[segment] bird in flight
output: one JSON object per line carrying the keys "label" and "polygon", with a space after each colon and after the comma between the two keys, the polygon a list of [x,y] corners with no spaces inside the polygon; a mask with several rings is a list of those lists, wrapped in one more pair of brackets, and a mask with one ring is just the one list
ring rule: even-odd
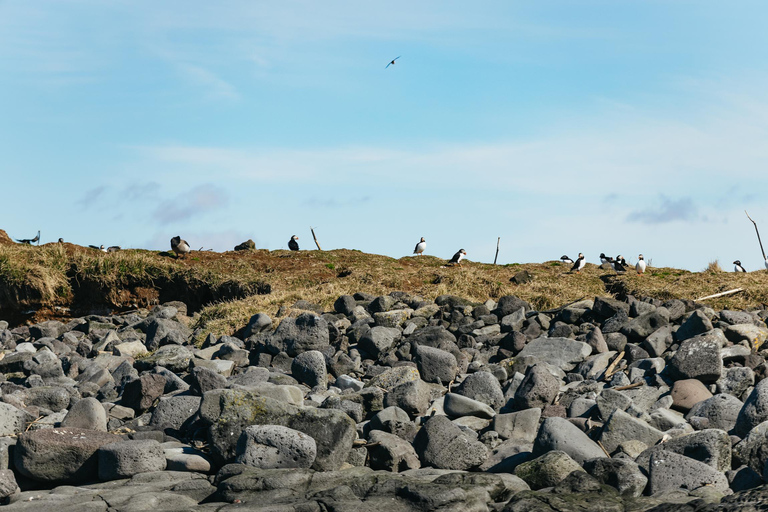
{"label": "bird in flight", "polygon": [[394,65],[396,60],[400,58],[400,55],[389,62],[385,67],[385,69],[389,67],[390,65]]}

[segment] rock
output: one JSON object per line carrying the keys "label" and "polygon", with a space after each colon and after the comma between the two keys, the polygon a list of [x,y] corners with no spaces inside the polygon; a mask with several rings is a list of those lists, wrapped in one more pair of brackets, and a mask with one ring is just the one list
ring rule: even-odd
{"label": "rock", "polygon": [[369,443],[372,445],[368,450],[370,461],[370,467],[375,470],[383,470],[395,472],[405,471],[411,469],[417,469],[421,467],[420,460],[411,444],[398,436],[378,430],[374,430],[370,432]]}
{"label": "rock", "polygon": [[385,407],[397,406],[413,417],[424,415],[432,402],[434,389],[428,384],[419,379],[414,381],[409,381],[393,388],[386,394],[383,403]]}
{"label": "rock", "polygon": [[107,431],[107,417],[105,409],[96,398],[89,397],[80,400],[73,405],[61,423],[61,428],[79,428],[88,430]]}
{"label": "rock", "polygon": [[670,439],[663,443],[649,448],[642,452],[635,460],[640,467],[648,471],[652,456],[663,451],[671,452],[686,456],[699,461],[723,473],[731,468],[731,439],[725,431],[714,429],[706,429],[701,431]]}
{"label": "rock", "polygon": [[251,239],[248,239],[248,240],[239,244],[234,247],[234,251],[238,251],[255,250],[256,248],[255,242]]}
{"label": "rock", "polygon": [[561,451],[567,454],[574,460],[580,464],[589,459],[606,457],[604,453],[600,447],[585,434],[582,430],[566,419],[557,417],[550,417],[543,421],[533,446],[532,456],[536,457],[553,450]]}
{"label": "rock", "polygon": [[281,426],[273,425],[253,425],[246,428],[241,434],[237,443],[236,452],[236,462],[250,466],[265,469],[294,468],[310,468],[314,462],[317,454],[317,448],[315,440],[305,433]]}
{"label": "rock", "polygon": [[368,331],[359,341],[359,347],[375,359],[388,350],[401,338],[401,331],[396,328],[379,326],[375,326]]}
{"label": "rock", "polygon": [[672,327],[668,325],[656,330],[643,340],[642,345],[645,350],[653,357],[661,357],[673,343]]}
{"label": "rock", "polygon": [[716,382],[718,393],[728,394],[740,399],[742,398],[744,394],[750,387],[754,386],[755,380],[755,375],[753,370],[748,367],[733,367],[724,369],[720,379]]}
{"label": "rock", "polygon": [[663,433],[647,424],[645,421],[631,416],[625,412],[617,409],[610,416],[604,425],[603,430],[600,436],[600,441],[609,453],[613,453],[619,446],[622,443],[629,440],[638,440],[650,446],[654,445],[663,438]]}
{"label": "rock", "polygon": [[368,425],[370,431],[378,430],[396,435],[401,438],[412,443],[418,429],[416,425],[411,421],[409,415],[403,410],[398,407],[392,406],[384,409],[376,413],[369,422]]}
{"label": "rock", "polygon": [[133,440],[129,441],[123,441],[102,445],[98,450],[98,474],[100,479],[106,481],[130,477],[137,474],[164,470],[166,466],[165,454],[159,442],[152,440]]}
{"label": "rock", "polygon": [[350,295],[341,295],[334,303],[334,310],[338,313],[342,314],[346,316],[350,315],[357,305],[357,303],[354,298]]}
{"label": "rock", "polygon": [[181,430],[184,425],[189,422],[191,418],[195,417],[201,404],[202,398],[197,396],[192,396],[176,395],[178,396],[162,397],[153,412],[149,425],[157,430],[166,431],[164,429]]}
{"label": "rock", "polygon": [[743,405],[741,401],[731,395],[723,394],[719,394],[698,403],[688,413],[687,418],[699,417],[706,418],[709,423],[709,427],[722,430],[729,432],[736,426],[738,415]]}
{"label": "rock", "polygon": [[497,411],[505,402],[504,394],[497,378],[490,373],[481,371],[468,375],[458,387],[454,388],[454,392],[459,394],[487,404]]}
{"label": "rock", "polygon": [[672,452],[662,451],[652,455],[650,460],[649,481],[649,493],[654,494],[681,489],[693,490],[703,486],[712,486],[717,490],[724,493],[729,490],[728,481],[724,474],[701,462]]}
{"label": "rock", "polygon": [[610,318],[622,311],[625,315],[629,313],[629,304],[610,297],[596,297],[593,304],[592,311],[604,319]]}
{"label": "rock", "polygon": [[580,465],[564,452],[555,450],[547,453],[528,462],[523,463],[516,467],[513,474],[523,480],[533,489],[540,489],[555,486],[563,480],[574,471],[583,471]]}
{"label": "rock", "polygon": [[[735,445],[733,452],[734,457],[743,464],[747,465],[755,471],[762,474],[768,457],[768,420],[750,429],[741,442]],[[739,424],[737,421],[736,430],[738,430]]]}
{"label": "rock", "polygon": [[533,356],[539,360],[556,366],[565,371],[569,371],[573,369],[575,365],[584,361],[592,352],[592,347],[585,343],[567,338],[537,338],[528,343],[518,355],[518,357]]}
{"label": "rock", "polygon": [[4,500],[18,494],[20,490],[13,471],[8,469],[2,469],[0,472],[0,500]]}
{"label": "rock", "polygon": [[0,436],[9,436],[19,434],[25,430],[27,421],[32,421],[35,419],[25,412],[10,404],[2,402],[0,402]]}
{"label": "rock", "polygon": [[186,371],[192,358],[192,354],[187,348],[177,345],[166,345],[161,347],[148,357],[137,360],[135,366],[137,370],[142,371],[152,370],[157,366],[163,367],[172,372],[180,373]]}
{"label": "rock", "polygon": [[25,392],[24,404],[28,406],[36,406],[45,408],[57,412],[68,408],[70,403],[70,395],[64,388],[49,386],[39,386],[28,389]]}
{"label": "rock", "polygon": [[416,357],[415,361],[422,379],[427,382],[433,382],[447,384],[455,379],[458,367],[458,364],[454,355],[449,352],[437,348],[421,345],[416,347]]}
{"label": "rock", "polygon": [[768,379],[762,379],[755,387],[748,397],[740,411],[733,431],[739,436],[743,438],[755,427],[768,419]]}
{"label": "rock", "polygon": [[497,306],[494,312],[498,318],[502,318],[515,312],[520,309],[529,310],[531,309],[530,304],[523,300],[515,296],[504,296],[499,299]]}
{"label": "rock", "polygon": [[134,409],[139,414],[149,409],[155,401],[163,394],[166,383],[165,378],[160,375],[154,374],[145,374],[139,378],[128,383],[124,386],[121,400],[121,404],[127,407]]}
{"label": "rock", "polygon": [[146,338],[145,345],[148,351],[156,351],[160,346],[165,344],[166,339],[177,335],[184,341],[188,340],[191,336],[191,331],[184,325],[174,320],[163,318],[154,318],[149,323],[146,329]]}
{"label": "rock", "polygon": [[552,403],[559,391],[560,387],[560,381],[541,365],[537,365],[529,368],[522,382],[515,392],[514,397],[514,405],[517,410],[523,410],[533,408],[542,408]]}
{"label": "rock", "polygon": [[243,331],[242,335],[244,339],[249,337],[269,330],[272,326],[272,319],[264,313],[257,313],[251,317]]}
{"label": "rock", "polygon": [[67,327],[61,322],[53,320],[49,320],[30,326],[29,331],[30,336],[36,340],[43,338],[57,338],[62,335],[67,331]]}
{"label": "rock", "polygon": [[300,353],[311,350],[322,351],[329,346],[330,338],[328,323],[325,319],[310,313],[303,313],[296,318],[288,317],[284,318],[267,342],[267,346],[274,355],[285,351],[289,356],[294,357]]}
{"label": "rock", "polygon": [[342,390],[349,389],[353,391],[361,391],[364,387],[364,383],[361,381],[349,376],[344,374],[345,375],[341,375],[336,379],[335,386]]}
{"label": "rock", "polygon": [[14,453],[15,468],[24,476],[41,482],[72,483],[86,482],[97,479],[98,467],[97,459],[94,455],[101,446],[121,440],[119,436],[104,432],[70,428],[53,428],[26,432],[20,435]]}
{"label": "rock", "polygon": [[659,329],[669,325],[669,313],[665,308],[661,307],[643,314],[631,320],[623,331],[627,335],[629,339],[637,342],[641,341]]}
{"label": "rock", "polygon": [[602,483],[616,488],[622,495],[636,497],[640,496],[643,492],[647,484],[648,480],[635,462],[631,460],[615,458],[611,459],[603,457],[586,461],[584,465],[584,469]]}
{"label": "rock", "polygon": [[328,378],[325,361],[325,357],[321,352],[314,350],[310,350],[302,353],[296,356],[293,361],[291,367],[291,373],[298,381],[303,383],[312,388],[319,386],[326,389],[328,382]]}
{"label": "rock", "polygon": [[386,370],[369,381],[366,387],[380,387],[391,392],[395,388],[401,385],[409,382],[421,380],[420,375],[417,369],[411,366],[402,366]]}
{"label": "rock", "polygon": [[667,365],[667,370],[673,379],[698,379],[705,383],[715,382],[720,378],[723,368],[723,364],[719,349],[724,343],[724,337],[720,330],[705,334],[687,338],[681,343],[680,347]]}
{"label": "rock", "polygon": [[493,430],[497,432],[502,439],[513,439],[531,443],[535,440],[539,426],[539,420],[541,416],[541,408],[531,408],[517,412],[502,414],[498,414],[494,416],[492,426]]}
{"label": "rock", "polygon": [[195,366],[191,372],[191,379],[190,392],[198,395],[202,395],[207,392],[216,389],[222,389],[228,386],[227,378],[220,374],[208,368],[201,366]]}
{"label": "rock", "polygon": [[700,402],[708,399],[713,396],[702,382],[696,379],[685,379],[676,381],[673,385],[670,393],[673,400],[673,407],[684,412],[688,412],[691,408]]}
{"label": "rock", "polygon": [[710,331],[713,329],[712,323],[701,310],[694,310],[691,314],[682,324],[675,334],[675,339],[679,342],[701,335]]}
{"label": "rock", "polygon": [[443,406],[446,413],[450,416],[456,418],[467,416],[473,416],[490,419],[494,417],[495,411],[488,405],[482,402],[454,393],[446,393]]}
{"label": "rock", "polygon": [[590,330],[587,334],[585,341],[592,349],[592,354],[597,354],[604,353],[609,351],[609,349],[602,332],[599,327],[595,327],[594,329]]}
{"label": "rock", "polygon": [[204,395],[200,408],[201,418],[208,424],[212,453],[218,461],[223,462],[232,459],[235,455],[236,441],[243,429],[251,425],[278,425],[302,432],[312,437],[317,444],[317,454],[313,467],[319,470],[331,470],[338,469],[346,459],[356,436],[355,424],[346,413],[333,409],[320,409],[309,407],[298,407],[266,397],[259,396],[249,391],[236,389],[210,391]]}
{"label": "rock", "polygon": [[442,469],[464,470],[481,465],[487,456],[488,449],[481,443],[468,438],[459,427],[455,425],[445,416],[433,416],[426,421],[415,437],[413,445],[423,464]]}
{"label": "rock", "polygon": [[505,332],[520,331],[522,328],[526,317],[524,308],[520,308],[514,312],[505,316],[501,318],[500,324],[501,332]]}

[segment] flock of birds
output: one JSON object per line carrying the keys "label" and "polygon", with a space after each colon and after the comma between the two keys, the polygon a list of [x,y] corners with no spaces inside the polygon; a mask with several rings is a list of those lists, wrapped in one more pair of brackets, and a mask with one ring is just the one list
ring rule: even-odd
{"label": "flock of birds", "polygon": [[[601,264],[610,264],[617,273],[624,273],[629,267],[625,259],[622,255],[619,255],[615,258],[606,256],[604,253],[600,253],[600,258]],[[572,264],[571,272],[579,273],[586,266],[586,260],[583,253],[579,253],[577,260],[575,261],[570,258],[566,255],[561,256],[560,260],[565,264]],[[642,254],[639,254],[638,261],[635,266],[635,269],[638,275],[644,274],[647,268],[647,264]]]}

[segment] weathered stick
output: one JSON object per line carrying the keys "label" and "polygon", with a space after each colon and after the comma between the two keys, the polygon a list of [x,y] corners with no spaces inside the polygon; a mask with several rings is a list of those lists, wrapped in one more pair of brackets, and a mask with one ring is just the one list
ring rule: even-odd
{"label": "weathered stick", "polygon": [[754,226],[756,231],[761,250],[764,260],[768,260],[764,251],[758,229],[756,223],[748,214],[746,210],[745,209],[745,213]]}
{"label": "weathered stick", "polygon": [[318,241],[313,228],[311,227],[310,227],[313,238],[316,245],[318,249],[322,251],[322,249]]}
{"label": "weathered stick", "polygon": [[743,291],[743,288],[737,288],[728,291],[695,299],[695,301],[700,301],[719,297],[736,293]]}
{"label": "weathered stick", "polygon": [[496,251],[493,264],[496,265],[499,251],[500,237],[498,237],[497,240],[497,244]]}
{"label": "weathered stick", "polygon": [[610,454],[605,448],[602,443],[598,440],[597,443],[599,446],[601,448],[608,458],[611,458]]}
{"label": "weathered stick", "polygon": [[607,368],[604,374],[603,378],[604,380],[611,376],[614,372],[616,366],[626,353],[622,350],[617,356],[610,364]]}
{"label": "weathered stick", "polygon": [[629,385],[617,387],[612,389],[619,391],[636,388],[641,386],[645,384],[645,382],[644,381],[640,381]]}

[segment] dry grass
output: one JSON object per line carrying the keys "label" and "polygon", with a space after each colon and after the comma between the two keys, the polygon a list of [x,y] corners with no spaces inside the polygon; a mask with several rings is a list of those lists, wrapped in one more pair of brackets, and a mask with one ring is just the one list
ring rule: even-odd
{"label": "dry grass", "polygon": [[718,260],[717,260],[710,262],[704,272],[713,273],[719,273],[723,272],[723,270],[720,265]]}

